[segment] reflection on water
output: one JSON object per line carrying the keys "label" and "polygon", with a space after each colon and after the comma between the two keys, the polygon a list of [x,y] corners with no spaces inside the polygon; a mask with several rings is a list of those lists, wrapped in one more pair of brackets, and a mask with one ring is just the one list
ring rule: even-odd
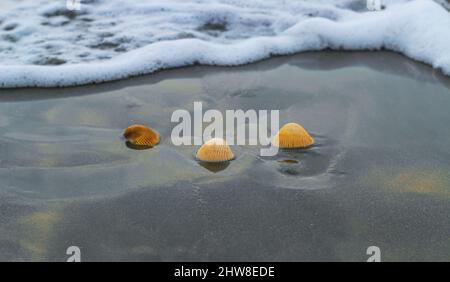
{"label": "reflection on water", "polygon": [[55,231],[54,227],[61,219],[61,215],[54,211],[39,211],[20,219],[19,224],[23,227],[24,235],[19,241],[20,244],[30,257],[30,259],[38,261],[47,256],[49,249],[49,244],[51,244],[51,239]]}
{"label": "reflection on water", "polygon": [[392,169],[388,170],[384,168],[372,169],[365,180],[372,183],[376,183],[392,192],[401,193],[414,193],[441,196],[450,196],[450,171],[444,171],[439,168],[431,169],[428,167],[420,167],[415,168],[411,168]]}
{"label": "reflection on water", "polygon": [[[381,248],[384,260],[448,260],[450,245],[450,175],[450,127],[450,110],[449,79],[428,67],[391,53],[332,53],[324,52],[277,58],[252,65],[234,68],[197,67],[162,72],[155,75],[95,86],[59,89],[0,90],[0,260],[65,260],[65,250],[71,245],[80,246],[83,260],[351,260],[365,261],[367,247],[373,245]],[[260,157],[258,147],[234,146],[235,160],[221,164],[198,163],[193,154],[193,146],[173,146],[169,136],[174,125],[170,120],[173,110],[186,109],[192,113],[194,100],[202,102],[204,109],[232,110],[237,109],[280,109],[280,124],[297,121],[312,131],[317,144],[306,150],[282,150],[275,157]],[[148,124],[161,134],[160,144],[149,150],[133,150],[121,137],[122,130],[130,124]]]}
{"label": "reflection on water", "polygon": [[230,165],[230,161],[224,162],[211,163],[199,161],[199,164],[206,169],[210,171],[216,173],[224,170]]}
{"label": "reflection on water", "polygon": [[153,148],[153,146],[147,145],[137,145],[132,143],[128,141],[126,141],[125,144],[128,148],[135,150],[145,150]]}

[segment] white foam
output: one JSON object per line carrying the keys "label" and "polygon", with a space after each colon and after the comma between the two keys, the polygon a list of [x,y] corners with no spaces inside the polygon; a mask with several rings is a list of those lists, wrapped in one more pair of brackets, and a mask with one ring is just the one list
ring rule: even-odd
{"label": "white foam", "polygon": [[430,64],[450,76],[450,13],[440,5],[430,0],[386,0],[388,6],[384,11],[366,12],[364,1],[352,0],[321,1],[247,0],[170,0],[160,1],[88,0],[82,1],[82,10],[74,14],[66,13],[65,1],[25,0],[0,13],[0,69],[0,87],[51,87],[80,85],[115,80],[154,72],[158,70],[195,64],[230,66],[245,64],[273,56],[329,48],[343,50],[376,50],[384,48],[402,53],[409,57]]}

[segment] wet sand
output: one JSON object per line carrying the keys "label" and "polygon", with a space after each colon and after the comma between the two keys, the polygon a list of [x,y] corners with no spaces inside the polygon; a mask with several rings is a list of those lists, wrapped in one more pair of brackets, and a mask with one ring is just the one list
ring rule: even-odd
{"label": "wet sand", "polygon": [[[373,245],[380,247],[384,261],[449,260],[450,254],[450,79],[429,67],[393,53],[323,52],[275,58],[247,66],[231,68],[194,67],[165,71],[152,75],[112,83],[74,88],[0,90],[0,260],[15,261],[45,260],[65,261],[68,246],[80,246],[83,261],[109,260],[135,261],[366,261],[366,248]],[[193,110],[193,101],[202,101],[204,109],[279,109],[281,122],[299,122],[315,136],[316,145],[307,151],[284,151],[275,157],[261,158],[257,147],[232,147],[237,158],[225,167],[204,167],[194,159],[196,147],[177,147],[172,145],[169,134],[175,125],[169,121],[175,109]],[[134,123],[149,124],[162,134],[161,144],[151,150],[139,151],[128,148],[121,137],[124,127]]]}

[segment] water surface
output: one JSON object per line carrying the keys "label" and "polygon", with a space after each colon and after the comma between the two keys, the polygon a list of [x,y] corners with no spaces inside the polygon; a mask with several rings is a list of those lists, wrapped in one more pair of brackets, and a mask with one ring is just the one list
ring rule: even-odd
{"label": "water surface", "polygon": [[[183,261],[249,261],[363,261],[367,259],[366,249],[374,244],[382,249],[382,260],[449,260],[450,256],[450,96],[450,79],[429,67],[392,53],[339,53],[323,52],[276,58],[255,64],[237,68],[192,67],[162,72],[155,75],[107,84],[75,88],[51,89],[0,90],[0,260],[38,260],[65,261],[66,249],[73,245],[81,247],[82,260]],[[299,122],[310,131],[317,141],[315,146],[305,151],[286,151],[273,158],[260,158],[258,148],[246,146],[232,147],[237,158],[227,166],[211,168],[197,163],[194,158],[196,147],[174,147],[170,140],[172,112],[177,109],[193,110],[193,101],[202,101],[205,109],[279,109],[282,122]],[[121,137],[122,129],[133,123],[149,124],[162,134],[161,144],[150,150],[139,151],[128,148]]]}

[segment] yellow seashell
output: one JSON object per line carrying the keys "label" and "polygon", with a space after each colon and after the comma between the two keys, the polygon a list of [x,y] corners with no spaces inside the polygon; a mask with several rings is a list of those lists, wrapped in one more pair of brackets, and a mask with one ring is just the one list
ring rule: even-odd
{"label": "yellow seashell", "polygon": [[225,140],[220,138],[213,138],[202,145],[197,152],[196,156],[198,160],[205,162],[224,162],[232,160],[235,157],[231,149]]}
{"label": "yellow seashell", "polygon": [[274,137],[272,141],[273,145],[283,149],[306,148],[314,144],[314,140],[302,126],[298,124],[294,123],[289,123],[284,125]]}
{"label": "yellow seashell", "polygon": [[123,136],[127,139],[127,141],[134,145],[145,146],[154,146],[159,143],[160,139],[160,138],[159,134],[150,128],[147,127],[142,125],[132,125],[125,129]]}

